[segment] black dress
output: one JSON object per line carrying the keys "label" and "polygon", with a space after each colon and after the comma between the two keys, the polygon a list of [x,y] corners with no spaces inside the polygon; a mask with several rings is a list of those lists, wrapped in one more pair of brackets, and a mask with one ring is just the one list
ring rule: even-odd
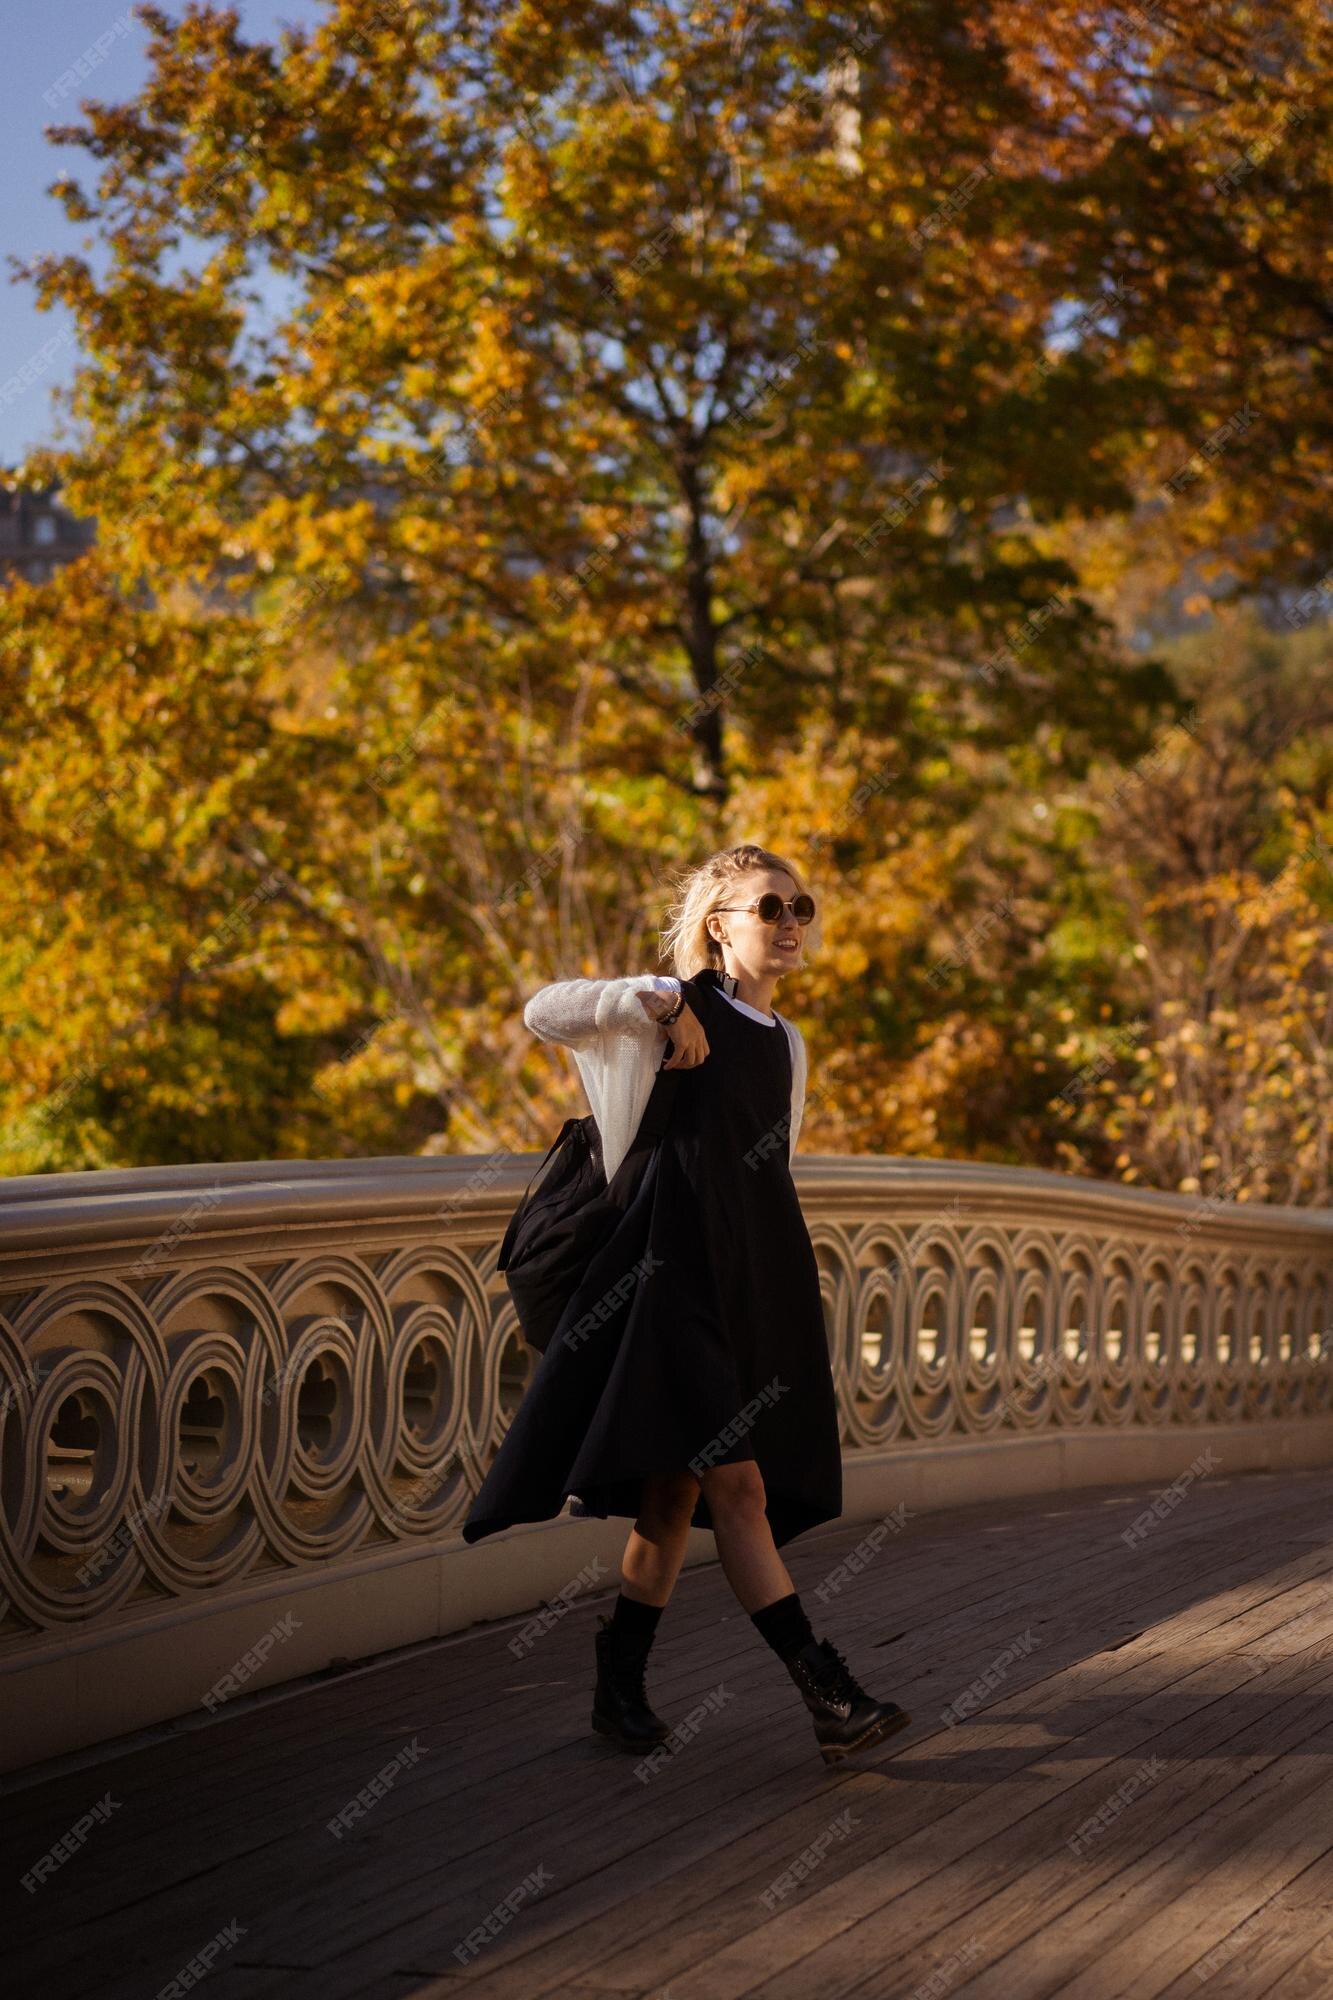
{"label": "black dress", "polygon": [[[710,968],[688,982],[687,997],[708,1036],[709,1054],[699,1066],[680,1072],[668,1131],[644,1156],[621,1165],[638,1180],[618,1222],[561,1318],[470,1510],[461,1534],[470,1543],[516,1522],[553,1518],[571,1494],[591,1516],[637,1516],[647,1475],[754,1459],[764,1480],[768,1520],[777,1546],[842,1512],[841,1449],[817,1264],[788,1163],[791,1093],[790,1048],[782,1023],[758,1021],[731,1004]],[[713,1522],[702,1488],[690,1524],[711,1529]]]}

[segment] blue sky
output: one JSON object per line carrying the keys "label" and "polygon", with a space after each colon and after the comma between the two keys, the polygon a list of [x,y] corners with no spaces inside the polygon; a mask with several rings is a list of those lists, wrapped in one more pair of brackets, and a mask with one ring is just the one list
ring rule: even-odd
{"label": "blue sky", "polygon": [[[136,95],[146,75],[147,28],[129,12],[131,0],[54,0],[54,4],[17,9],[6,21],[4,63],[0,67],[0,129],[5,133],[5,182],[0,247],[7,255],[0,265],[0,466],[15,467],[29,448],[54,436],[57,415],[51,404],[52,386],[69,381],[80,359],[71,316],[61,308],[38,312],[32,283],[14,278],[9,253],[26,259],[41,253],[83,252],[89,225],[70,224],[59,201],[44,192],[59,175],[71,174],[86,187],[94,187],[99,164],[80,147],[55,147],[43,135],[44,126],[82,122],[81,99],[122,102]],[[284,24],[310,26],[327,12],[322,0],[234,0],[246,36],[274,40]],[[184,16],[184,0],[166,0],[165,11],[175,19]],[[68,78],[77,65],[86,73],[71,84]]]}

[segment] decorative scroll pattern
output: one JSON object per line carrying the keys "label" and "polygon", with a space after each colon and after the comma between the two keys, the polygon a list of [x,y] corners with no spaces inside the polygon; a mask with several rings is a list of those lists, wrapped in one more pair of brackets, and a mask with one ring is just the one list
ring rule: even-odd
{"label": "decorative scroll pattern", "polygon": [[[332,1204],[326,1246],[279,1261],[210,1260],[207,1224],[146,1275],[92,1269],[0,1295],[0,1650],[14,1653],[54,1628],[131,1618],[137,1608],[234,1585],[260,1571],[335,1562],[387,1543],[451,1538],[535,1368],[495,1262],[504,1219],[467,1215],[397,1247],[360,1250]],[[1127,1428],[1316,1415],[1333,1409],[1333,1230],[1264,1240],[1251,1223],[1230,1247],[1219,1227],[1204,1244],[1168,1230],[1033,1226],[1031,1192],[1014,1196],[1014,1220],[841,1220],[828,1196],[808,1204],[847,1453],[888,1444],[1090,1427]]]}

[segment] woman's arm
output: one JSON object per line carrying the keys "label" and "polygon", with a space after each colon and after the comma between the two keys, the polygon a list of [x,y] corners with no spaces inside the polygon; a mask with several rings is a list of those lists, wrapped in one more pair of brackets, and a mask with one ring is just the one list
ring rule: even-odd
{"label": "woman's arm", "polygon": [[639,998],[639,993],[676,995],[680,982],[672,976],[647,974],[614,979],[583,978],[554,982],[539,989],[526,1003],[522,1017],[526,1026],[542,1040],[573,1048],[593,1042],[600,1036],[617,1034],[656,1035],[659,1029]]}

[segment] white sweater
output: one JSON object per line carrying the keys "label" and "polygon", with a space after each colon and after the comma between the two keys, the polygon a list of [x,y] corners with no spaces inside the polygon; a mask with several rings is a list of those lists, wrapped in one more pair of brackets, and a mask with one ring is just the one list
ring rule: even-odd
{"label": "white sweater", "polygon": [[[637,994],[644,991],[679,992],[680,982],[675,976],[646,974],[604,980],[581,978],[551,983],[538,990],[524,1005],[523,1023],[542,1040],[571,1048],[601,1140],[605,1173],[609,1181],[629,1149],[644,1112],[669,1032],[648,1016]],[[804,1042],[798,1027],[774,1010],[774,1020],[788,1036],[791,1053],[792,1092],[788,1132],[788,1160],[794,1155],[804,1105],[807,1063]],[[730,1003],[755,1016],[755,1011],[734,1000]]]}

